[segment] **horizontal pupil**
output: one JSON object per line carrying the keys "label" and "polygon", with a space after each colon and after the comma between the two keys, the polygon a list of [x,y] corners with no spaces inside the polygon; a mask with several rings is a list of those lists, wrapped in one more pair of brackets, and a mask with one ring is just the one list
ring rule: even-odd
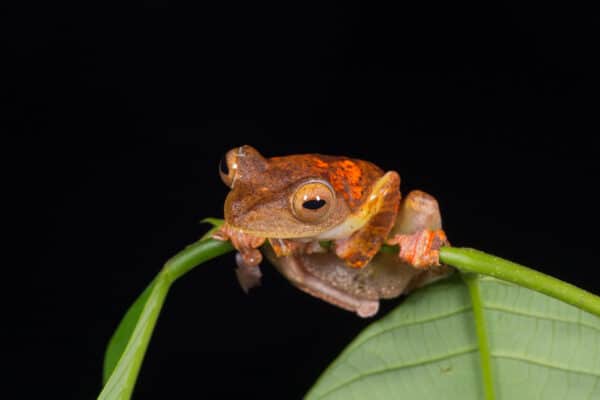
{"label": "horizontal pupil", "polygon": [[311,200],[305,201],[302,205],[303,207],[307,209],[314,210],[318,209],[322,207],[326,204],[325,200],[319,199],[321,200]]}

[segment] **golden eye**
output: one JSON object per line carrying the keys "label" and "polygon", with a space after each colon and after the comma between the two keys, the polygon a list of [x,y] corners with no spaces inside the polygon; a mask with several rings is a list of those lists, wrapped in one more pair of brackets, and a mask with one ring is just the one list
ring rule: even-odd
{"label": "golden eye", "polygon": [[219,173],[222,180],[227,186],[231,188],[235,180],[235,176],[237,172],[237,165],[236,160],[237,158],[235,150],[229,150],[221,159],[219,163]]}
{"label": "golden eye", "polygon": [[295,217],[304,222],[315,223],[320,221],[327,216],[335,200],[335,194],[329,184],[323,181],[309,181],[298,188],[292,197],[291,207]]}

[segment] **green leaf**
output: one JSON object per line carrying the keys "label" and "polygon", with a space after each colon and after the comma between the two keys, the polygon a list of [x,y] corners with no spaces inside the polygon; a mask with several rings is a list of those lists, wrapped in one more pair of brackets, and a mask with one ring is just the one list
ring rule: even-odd
{"label": "green leaf", "polygon": [[203,262],[219,256],[233,250],[229,242],[218,241],[208,238],[199,241],[187,247],[169,260],[160,272],[129,309],[110,340],[105,353],[103,376],[104,387],[98,398],[102,400],[126,400],[130,398],[148,345],[157,320],[171,284],[176,280]]}
{"label": "green leaf", "polygon": [[[591,399],[600,396],[600,319],[584,310],[600,315],[600,297],[526,267],[475,250],[444,247],[439,251],[442,262],[458,267],[463,271],[487,274],[524,286],[520,287],[505,282],[475,274],[465,275],[465,285],[454,279],[423,290],[412,296],[394,312],[365,330],[324,374],[309,394],[309,398],[345,398],[350,395],[360,398],[431,397],[449,398],[526,399],[539,395],[545,398]],[[104,366],[104,387],[98,398],[126,400],[130,398],[153,330],[171,284],[201,263],[233,250],[231,243],[212,240],[209,236],[223,221],[218,219],[206,219],[215,227],[199,241],[187,247],[168,261],[158,275],[130,308],[112,338],[106,352]],[[560,299],[581,309],[571,306],[555,299]],[[550,298],[531,289],[547,294]]]}
{"label": "green leaf", "polygon": [[[307,395],[307,399],[390,399],[395,398],[418,399],[512,399],[600,399],[600,318],[580,309],[537,292],[489,277],[471,276],[466,280],[467,285],[456,277],[417,291],[388,315],[372,324],[359,335],[330,366]],[[490,353],[482,352],[482,347],[487,346]]]}
{"label": "green leaf", "polygon": [[123,353],[136,325],[140,315],[145,305],[157,278],[154,279],[137,299],[129,309],[121,321],[117,329],[111,338],[105,352],[103,371],[103,384],[106,384],[118,361]]}
{"label": "green leaf", "polygon": [[[114,399],[124,400],[130,398],[147,348],[155,325],[161,309],[169,289],[171,282],[161,274],[148,289],[149,293],[138,315],[136,323],[123,352],[118,359],[118,362],[98,398],[100,400]],[[137,302],[135,302],[132,308],[136,308]],[[125,332],[127,328],[122,329]],[[109,349],[108,353],[113,351]],[[131,315],[135,314],[134,310]],[[144,297],[144,293],[140,297]]]}

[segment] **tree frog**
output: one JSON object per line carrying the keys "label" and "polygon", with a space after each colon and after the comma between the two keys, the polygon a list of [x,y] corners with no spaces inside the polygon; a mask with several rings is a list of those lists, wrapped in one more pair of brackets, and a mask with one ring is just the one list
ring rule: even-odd
{"label": "tree frog", "polygon": [[[307,154],[265,158],[253,147],[245,145],[231,150],[222,159],[219,167],[221,179],[230,189],[224,208],[225,224],[213,234],[214,239],[229,240],[237,250],[238,280],[245,291],[259,284],[261,275],[258,266],[263,259],[259,249],[267,240],[270,246],[264,246],[265,254],[278,270],[296,286],[308,293],[364,317],[377,313],[380,298],[392,297],[448,274],[451,270],[439,262],[439,247],[449,243],[443,230],[437,200],[422,191],[412,191],[401,201],[399,174],[393,171],[385,172],[372,163],[347,157]],[[383,244],[398,245],[397,254],[377,254]]]}

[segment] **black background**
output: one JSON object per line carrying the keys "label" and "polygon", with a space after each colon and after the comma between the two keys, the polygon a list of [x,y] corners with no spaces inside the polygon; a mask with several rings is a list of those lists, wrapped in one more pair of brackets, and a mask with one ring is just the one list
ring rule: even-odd
{"label": "black background", "polygon": [[[575,5],[522,2],[404,2],[392,7],[387,3],[223,3],[188,7],[156,1],[130,8],[120,6],[108,12],[70,7],[17,14],[4,12],[1,27],[3,60],[2,151],[5,164],[5,227],[10,235],[3,284],[5,321],[0,328],[9,335],[3,354],[24,398],[38,390],[65,398],[93,398],[99,393],[103,348],[123,313],[168,257],[198,238],[207,229],[198,222],[206,216],[221,216],[226,189],[217,174],[217,161],[228,148],[250,143],[267,156],[311,152],[347,155],[367,159],[402,174],[404,192],[417,187],[434,194],[440,201],[447,233],[454,245],[474,247],[526,264],[600,294],[596,255],[598,208],[595,194],[598,172],[597,133],[597,21],[592,13]],[[195,270],[173,286],[154,334],[135,393],[138,399],[202,397],[299,398],[346,344],[369,322],[300,293],[266,264],[263,286],[247,296],[238,288],[233,272],[233,256],[227,255]],[[380,316],[398,302],[388,301]]]}

